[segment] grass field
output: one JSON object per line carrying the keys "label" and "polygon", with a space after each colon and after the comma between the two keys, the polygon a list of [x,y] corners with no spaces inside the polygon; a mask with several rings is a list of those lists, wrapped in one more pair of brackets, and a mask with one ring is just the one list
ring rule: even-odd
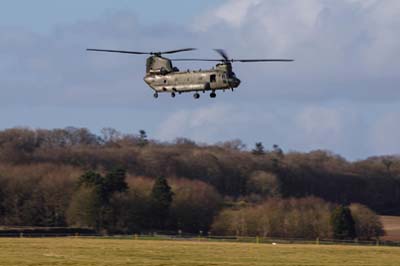
{"label": "grass field", "polygon": [[0,239],[0,265],[123,265],[142,265],[146,266],[165,265],[173,266],[222,265],[299,265],[338,265],[342,266],[365,265],[378,266],[400,265],[400,248],[378,247],[295,245],[245,244],[233,243],[199,242],[168,241],[130,240],[94,239],[74,238],[43,238],[39,239],[19,238],[17,239]]}

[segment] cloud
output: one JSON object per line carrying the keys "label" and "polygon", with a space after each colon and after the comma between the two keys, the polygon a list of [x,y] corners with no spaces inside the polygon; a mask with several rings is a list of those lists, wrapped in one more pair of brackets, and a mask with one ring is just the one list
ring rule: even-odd
{"label": "cloud", "polygon": [[[174,48],[178,46],[173,36],[177,34],[184,38],[185,33],[179,26],[169,28],[168,24],[162,25],[141,25],[132,13],[123,11],[106,13],[98,19],[78,22],[55,27],[51,32],[43,34],[31,32],[20,28],[6,27],[0,27],[0,68],[2,75],[0,82],[1,91],[0,104],[5,105],[27,105],[100,106],[141,105],[144,99],[151,99],[152,92],[143,82],[143,77],[145,73],[145,57],[114,54],[89,53],[84,50],[90,47],[96,48],[125,49],[144,51]],[[153,44],[159,42],[159,38],[165,39],[161,47]],[[171,35],[166,39],[165,35]]]}
{"label": "cloud", "polygon": [[[80,125],[93,125],[90,120],[99,121],[106,111],[108,121],[113,121],[113,126],[123,128],[151,128],[161,140],[170,140],[182,136],[209,142],[240,138],[250,145],[257,141],[263,141],[267,147],[276,143],[288,150],[330,149],[351,158],[360,158],[378,152],[397,152],[395,117],[400,111],[399,69],[400,39],[400,2],[396,0],[340,0],[336,1],[316,0],[227,0],[183,25],[176,25],[173,19],[162,24],[143,25],[131,11],[109,12],[95,19],[57,26],[50,33],[38,34],[25,29],[10,27],[0,27],[0,111],[7,120],[0,120],[2,128],[12,126],[12,121],[18,121],[18,125],[32,123],[28,115],[36,110],[54,110],[61,106],[65,115],[70,110],[92,108],[93,112],[79,120]],[[167,94],[154,101],[152,92],[143,82],[145,57],[84,52],[87,47],[146,51],[190,47],[204,48],[195,53],[174,55],[174,57],[217,57],[209,48],[225,48],[232,57],[258,58],[293,57],[297,61],[286,64],[234,64],[235,72],[242,81],[241,87],[234,92],[220,93],[214,101],[204,97],[195,102],[190,95],[181,95],[172,100]],[[178,63],[178,68],[203,69],[211,67],[209,63]],[[43,124],[59,126],[60,122],[49,123],[49,116],[43,116]],[[40,118],[44,111],[37,111],[35,126],[40,124]],[[12,112],[20,107],[28,108],[30,112]],[[125,113],[141,115],[132,115],[132,122]]]}
{"label": "cloud", "polygon": [[207,31],[216,24],[222,21],[233,26],[237,27],[241,26],[242,23],[248,14],[248,10],[253,6],[257,5],[262,1],[258,0],[248,0],[246,1],[232,1],[217,8],[213,10],[208,12],[200,18],[196,20],[194,25],[194,29],[200,31]]}
{"label": "cloud", "polygon": [[178,137],[186,137],[196,141],[212,143],[219,141],[235,139],[241,139],[251,148],[256,141],[262,141],[266,147],[270,148],[274,144],[278,144],[286,151],[308,151],[320,149],[332,151],[345,156],[350,159],[361,159],[375,154],[396,153],[400,148],[400,143],[397,139],[397,133],[400,129],[396,122],[397,113],[393,115],[394,103],[389,109],[381,110],[375,117],[371,117],[371,113],[364,110],[378,110],[380,105],[370,104],[362,106],[349,103],[345,104],[332,104],[325,106],[296,104],[283,108],[278,104],[274,104],[267,107],[252,107],[246,104],[233,105],[225,103],[226,104],[211,104],[204,107],[182,109],[172,113],[162,122],[156,131],[155,138],[167,141],[171,141]]}
{"label": "cloud", "polygon": [[172,140],[178,137],[188,137],[203,142],[212,142],[220,138],[222,139],[227,138],[234,138],[231,128],[237,126],[241,119],[241,114],[236,112],[231,105],[212,104],[201,108],[181,110],[171,114],[160,126],[156,137],[162,140]]}
{"label": "cloud", "polygon": [[[400,27],[400,1],[363,1],[347,0],[333,1],[311,0],[271,0],[265,1],[243,0],[228,0],[221,6],[197,19],[198,23],[192,28],[215,46],[224,46],[236,57],[293,57],[297,61],[292,64],[266,64],[254,66],[242,65],[236,66],[252,87],[257,88],[257,93],[274,100],[289,99],[294,100],[329,101],[333,100],[376,101],[391,101],[400,99],[400,92],[393,87],[400,81],[397,71],[400,65],[397,59],[400,49],[399,31]],[[261,76],[268,80],[268,86],[264,86]],[[246,8],[235,8],[240,5]]]}
{"label": "cloud", "polygon": [[400,111],[381,114],[376,121],[371,125],[371,129],[368,135],[368,144],[371,148],[372,154],[381,155],[389,154],[393,154],[400,155],[400,137],[399,139],[400,125],[399,123]]}
{"label": "cloud", "polygon": [[306,145],[320,146],[324,146],[328,145],[331,146],[337,144],[341,142],[344,127],[343,114],[339,111],[335,109],[330,108],[314,107],[307,107],[298,114],[297,114],[295,118],[295,124],[301,133],[302,139],[306,141]]}
{"label": "cloud", "polygon": [[[166,22],[161,25],[142,25],[134,14],[126,11],[106,13],[98,19],[84,21],[58,26],[49,34],[38,34],[17,28],[0,27],[0,69],[4,74],[0,82],[3,93],[0,102],[5,105],[24,103],[64,105],[141,105],[152,93],[142,81],[144,70],[144,57],[109,54],[89,54],[84,51],[88,47],[141,50],[156,50],[192,46],[203,48],[225,47],[233,57],[294,57],[296,62],[288,64],[237,64],[234,69],[242,80],[241,99],[252,100],[257,94],[256,101],[328,102],[334,100],[371,101],[392,102],[400,99],[400,92],[396,86],[400,81],[397,70],[400,66],[397,58],[400,53],[400,2],[391,0],[379,1],[342,0],[338,1],[306,0],[291,1],[287,0],[229,0],[195,19],[188,27]],[[181,63],[180,68],[208,68],[211,64]],[[205,49],[198,51],[197,56],[218,56]]]}
{"label": "cloud", "polygon": [[[333,151],[349,158],[358,159],[362,157],[362,154],[369,154],[371,147],[366,144],[368,138],[366,133],[370,131],[369,125],[364,121],[368,119],[368,114],[363,113],[359,105],[345,104],[342,103],[338,104],[331,104],[326,106],[314,105],[301,106],[293,117],[293,124],[289,128],[286,142],[291,149],[303,151],[317,150],[320,149]],[[368,108],[375,108],[369,105]]]}

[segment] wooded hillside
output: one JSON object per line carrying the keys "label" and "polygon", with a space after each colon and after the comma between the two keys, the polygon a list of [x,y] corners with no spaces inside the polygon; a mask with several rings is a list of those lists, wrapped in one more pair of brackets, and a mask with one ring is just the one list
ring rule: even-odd
{"label": "wooded hillside", "polygon": [[[146,132],[141,131],[137,134],[123,134],[111,128],[103,129],[101,134],[97,135],[84,128],[72,128],[48,130],[36,129],[16,128],[0,131],[0,215],[3,224],[24,224],[28,221],[35,225],[52,225],[61,226],[67,223],[66,213],[77,190],[78,179],[86,172],[90,170],[104,174],[118,167],[123,168],[126,172],[126,181],[131,189],[130,197],[137,197],[135,203],[146,198],[139,195],[149,193],[155,178],[166,177],[175,192],[175,198],[180,198],[181,208],[174,209],[172,204],[172,211],[181,211],[188,199],[198,203],[199,209],[205,201],[213,206],[212,210],[204,210],[205,231],[213,218],[223,206],[251,205],[260,204],[270,197],[292,198],[317,197],[332,203],[347,205],[359,203],[367,206],[380,214],[400,215],[400,158],[391,156],[369,158],[361,161],[350,162],[339,156],[326,151],[314,151],[309,153],[289,152],[283,151],[277,144],[266,150],[261,142],[247,148],[239,139],[211,145],[207,144],[199,144],[187,139],[179,138],[170,144],[147,138]],[[176,193],[181,187],[191,192]],[[81,191],[80,197],[89,197],[87,193]],[[186,215],[178,216],[173,219],[180,219]],[[189,215],[185,218],[196,220]],[[202,192],[196,195],[197,190]]]}

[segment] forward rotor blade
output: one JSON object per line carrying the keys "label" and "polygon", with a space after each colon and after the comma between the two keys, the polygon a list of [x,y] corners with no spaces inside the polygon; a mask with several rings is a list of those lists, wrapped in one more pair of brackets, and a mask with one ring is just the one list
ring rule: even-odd
{"label": "forward rotor blade", "polygon": [[152,53],[144,52],[127,51],[117,50],[113,50],[97,49],[87,49],[87,51],[104,52],[120,53],[129,54],[136,54],[140,55],[145,54],[150,54]]}
{"label": "forward rotor blade", "polygon": [[171,54],[180,52],[191,51],[196,50],[196,48],[186,48],[182,49],[172,50],[168,51],[160,52],[160,54]]}

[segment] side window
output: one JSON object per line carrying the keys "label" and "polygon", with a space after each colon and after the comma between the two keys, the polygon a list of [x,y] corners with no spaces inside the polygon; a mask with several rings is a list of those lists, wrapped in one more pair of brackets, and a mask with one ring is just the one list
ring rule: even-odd
{"label": "side window", "polygon": [[217,75],[214,74],[210,75],[210,82],[216,82],[216,76]]}

